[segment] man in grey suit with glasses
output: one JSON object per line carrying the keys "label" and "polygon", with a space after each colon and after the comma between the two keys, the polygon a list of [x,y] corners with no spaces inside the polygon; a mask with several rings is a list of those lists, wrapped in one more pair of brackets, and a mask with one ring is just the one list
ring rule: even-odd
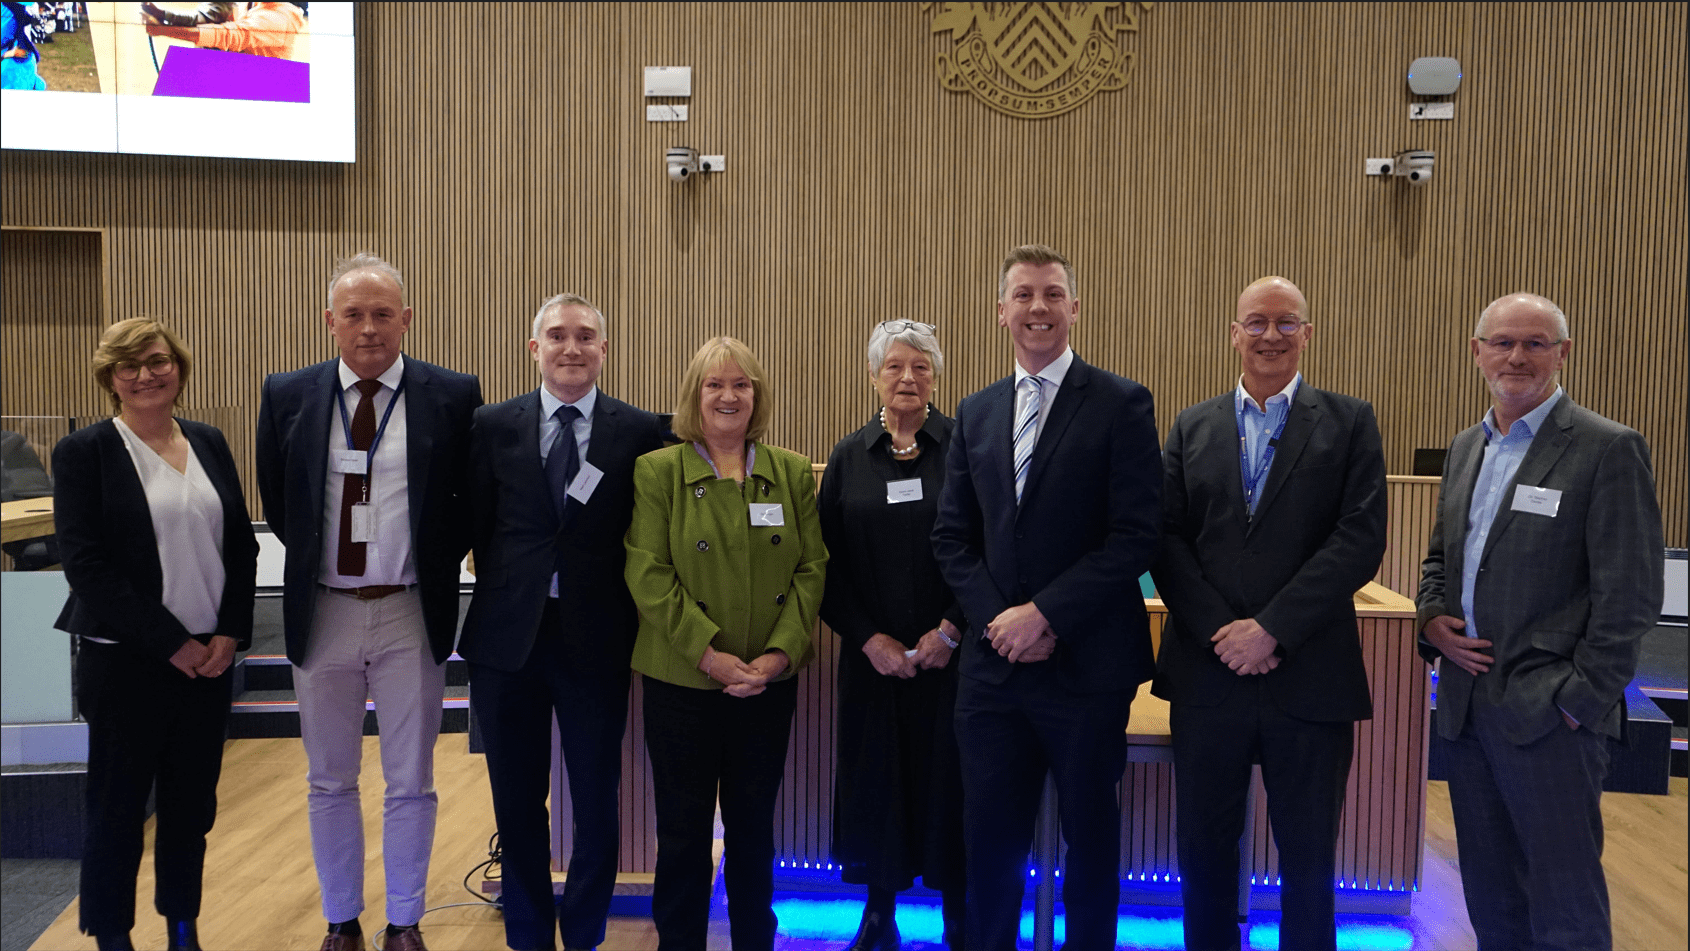
{"label": "man in grey suit with glasses", "polygon": [[1609,949],[1613,944],[1602,858],[1600,798],[1612,742],[1624,738],[1624,692],[1635,671],[1641,638],[1655,625],[1663,597],[1663,535],[1647,445],[1637,432],[1575,404],[1555,382],[1572,346],[1565,314],[1551,301],[1534,294],[1516,293],[1492,301],[1480,318],[1468,347],[1492,394],[1492,407],[1480,423],[1457,435],[1448,452],[1435,524],[1417,598],[1421,653],[1429,661],[1442,657],[1435,725],[1450,744],[1449,785],[1466,901],[1480,949]]}

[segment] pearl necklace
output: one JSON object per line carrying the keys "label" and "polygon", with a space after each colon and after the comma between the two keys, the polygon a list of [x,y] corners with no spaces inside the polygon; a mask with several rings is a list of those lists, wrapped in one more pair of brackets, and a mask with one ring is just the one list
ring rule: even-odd
{"label": "pearl necklace", "polygon": [[[897,448],[894,443],[889,449],[894,458],[905,459],[913,458],[920,450],[919,443],[912,441],[911,445],[904,449]],[[885,406],[879,411],[879,420],[883,428],[890,434],[891,430],[887,423]],[[930,407],[924,407],[923,423],[925,422],[930,412]]]}

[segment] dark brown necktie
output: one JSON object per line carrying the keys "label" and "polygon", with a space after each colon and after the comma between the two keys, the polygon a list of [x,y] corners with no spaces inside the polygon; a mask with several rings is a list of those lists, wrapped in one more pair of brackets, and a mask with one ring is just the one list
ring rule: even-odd
{"label": "dark brown necktie", "polygon": [[[366,475],[348,474],[343,475],[343,493],[341,502],[337,570],[343,576],[355,577],[365,575],[367,542],[351,542],[352,505],[363,500],[368,481],[373,473],[373,460],[366,459]],[[376,432],[374,398],[382,385],[380,380],[359,380],[355,385],[361,394],[350,427],[354,449],[368,451]]]}

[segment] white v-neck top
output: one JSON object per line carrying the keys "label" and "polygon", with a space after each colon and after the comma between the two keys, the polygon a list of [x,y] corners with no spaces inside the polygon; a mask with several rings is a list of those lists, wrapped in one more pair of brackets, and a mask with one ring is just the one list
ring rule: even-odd
{"label": "white v-neck top", "polygon": [[225,577],[222,555],[224,507],[190,443],[186,472],[178,472],[129,428],[120,418],[113,418],[139,476],[149,508],[163,576],[163,604],[192,635],[215,632]]}

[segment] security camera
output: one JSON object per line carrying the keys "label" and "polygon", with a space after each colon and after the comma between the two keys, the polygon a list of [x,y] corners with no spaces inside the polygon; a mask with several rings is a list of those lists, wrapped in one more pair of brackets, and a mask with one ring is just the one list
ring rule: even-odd
{"label": "security camera", "polygon": [[1418,187],[1426,184],[1432,177],[1435,160],[1435,152],[1428,150],[1406,150],[1397,154],[1392,164],[1393,174],[1407,179],[1410,185]]}
{"label": "security camera", "polygon": [[699,171],[699,152],[695,149],[684,147],[673,147],[666,150],[665,156],[668,178],[677,183],[682,183]]}

